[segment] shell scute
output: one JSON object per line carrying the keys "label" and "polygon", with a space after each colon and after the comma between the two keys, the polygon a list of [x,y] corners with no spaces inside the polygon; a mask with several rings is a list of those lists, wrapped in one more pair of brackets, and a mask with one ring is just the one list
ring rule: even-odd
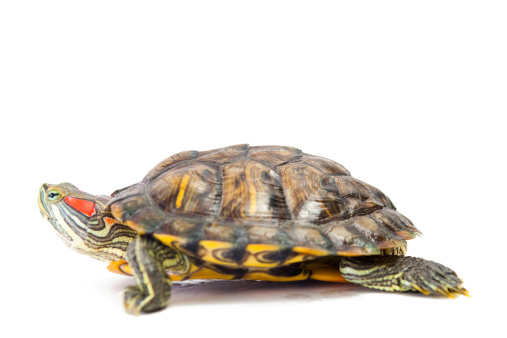
{"label": "shell scute", "polygon": [[319,227],[310,225],[293,225],[287,229],[288,234],[294,246],[301,247],[316,248],[325,251],[331,252],[335,252],[335,248],[333,244],[329,238],[324,233]]}
{"label": "shell scute", "polygon": [[374,212],[369,215],[385,228],[395,232],[398,237],[402,239],[407,240],[412,239],[422,234],[413,224],[410,220],[398,212],[392,209],[386,208]]}
{"label": "shell scute", "polygon": [[222,186],[223,190],[219,215],[220,219],[233,221],[241,223],[256,221],[274,225],[278,224],[280,220],[288,219],[287,210],[281,184],[277,184],[280,180],[277,173],[272,170],[264,164],[258,162],[245,160],[241,160],[224,165],[222,169]]}
{"label": "shell scute", "polygon": [[244,226],[247,231],[250,243],[262,243],[261,246],[273,245],[277,247],[292,247],[293,243],[288,234],[285,230],[279,227],[268,226],[262,225],[254,225],[250,226]]}
{"label": "shell scute", "polygon": [[182,215],[192,217],[212,216],[216,214],[220,201],[221,187],[219,174],[218,170],[203,163],[192,163],[186,166],[175,168],[162,174],[156,180],[151,183],[148,193],[155,204],[162,210],[169,214],[177,216]]}
{"label": "shell scute", "polygon": [[327,177],[319,169],[297,162],[295,163],[289,163],[279,167],[280,178],[285,195],[287,205],[291,215],[292,219],[309,223],[322,223],[336,218],[340,218],[344,212],[343,207],[343,202],[335,191],[323,189],[320,182]]}
{"label": "shell scute", "polygon": [[394,208],[394,207],[388,198],[376,188],[350,176],[330,176],[323,186],[324,189],[337,193],[343,202],[343,207],[348,217],[372,212],[385,207]]}
{"label": "shell scute", "polygon": [[338,163],[334,161],[321,157],[304,153],[302,155],[302,161],[315,167],[319,169],[324,173],[330,175],[350,175],[350,173],[345,167]]}
{"label": "shell scute", "polygon": [[376,222],[373,218],[368,215],[365,215],[361,217],[354,217],[351,225],[357,230],[372,243],[377,243],[375,244],[378,248],[379,243],[387,241],[396,236],[396,234],[391,232],[380,224]]}
{"label": "shell scute", "polygon": [[204,221],[196,221],[195,219],[183,218],[171,218],[167,221],[157,230],[157,234],[169,236],[180,241],[183,241],[186,249],[193,252],[197,252],[198,241],[199,242],[203,236],[203,232],[204,228],[208,223]]}
{"label": "shell scute", "polygon": [[379,254],[380,250],[377,245],[368,239],[362,232],[358,231],[356,227],[353,226],[351,220],[343,220],[345,221],[333,222],[325,225],[326,230],[325,231],[328,236],[338,250],[338,255],[350,256]]}
{"label": "shell scute", "polygon": [[297,161],[301,159],[302,154],[301,150],[293,147],[279,146],[254,146],[249,148],[248,154],[250,158],[263,162],[265,162],[273,166],[277,166],[281,165],[285,163]]}

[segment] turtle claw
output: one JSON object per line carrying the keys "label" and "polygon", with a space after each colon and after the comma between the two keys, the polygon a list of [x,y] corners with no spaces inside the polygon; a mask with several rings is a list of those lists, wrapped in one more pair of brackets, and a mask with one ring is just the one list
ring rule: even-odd
{"label": "turtle claw", "polygon": [[462,286],[463,280],[457,276],[455,272],[441,264],[431,261],[425,260],[418,258],[414,258],[414,263],[416,263],[404,272],[401,278],[401,283],[406,289],[419,292],[428,295],[441,295],[452,298],[460,294],[469,296],[468,291]]}
{"label": "turtle claw", "polygon": [[415,284],[411,284],[411,286],[414,290],[424,294],[427,295],[429,295],[429,292],[419,287]]}
{"label": "turtle claw", "polygon": [[465,295],[467,297],[471,298],[471,296],[469,292],[467,291],[469,290],[467,290],[463,288],[464,289],[461,289],[459,293]]}

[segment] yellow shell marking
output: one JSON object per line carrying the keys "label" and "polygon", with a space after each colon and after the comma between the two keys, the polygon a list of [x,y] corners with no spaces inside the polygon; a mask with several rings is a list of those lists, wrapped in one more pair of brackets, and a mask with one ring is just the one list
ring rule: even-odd
{"label": "yellow shell marking", "polygon": [[234,262],[226,262],[222,260],[217,259],[215,255],[213,254],[215,250],[220,249],[232,249],[233,247],[232,243],[226,242],[206,240],[198,242],[205,250],[204,256],[199,257],[206,261],[217,264],[226,265],[236,266],[238,264]]}
{"label": "yellow shell marking", "polygon": [[309,277],[309,272],[305,271],[302,272],[302,273],[296,276],[285,277],[283,276],[274,276],[267,273],[269,272],[254,272],[245,274],[242,278],[243,279],[255,280],[270,281],[278,281],[282,282],[289,281],[296,281],[307,280]]}
{"label": "yellow shell marking", "polygon": [[182,208],[181,207],[182,202],[186,187],[187,187],[190,176],[190,174],[185,174],[182,179],[181,183],[180,184],[178,195],[176,201],[176,208],[178,209]]}
{"label": "yellow shell marking", "polygon": [[271,244],[250,244],[246,246],[247,255],[247,259],[241,264],[248,267],[274,267],[279,265],[279,262],[270,262],[272,263],[261,262],[257,259],[255,255],[261,252],[270,251],[277,251],[281,248],[279,246]]}

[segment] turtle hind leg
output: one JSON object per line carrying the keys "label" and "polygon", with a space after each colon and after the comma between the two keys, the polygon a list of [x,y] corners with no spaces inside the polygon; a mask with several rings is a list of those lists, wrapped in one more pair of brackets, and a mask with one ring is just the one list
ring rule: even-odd
{"label": "turtle hind leg", "polygon": [[171,294],[171,289],[172,283],[165,269],[183,272],[188,268],[188,261],[184,255],[166,246],[151,236],[145,235],[140,235],[129,246],[127,250],[127,259],[137,283],[137,286],[131,286],[126,288],[124,292],[124,304],[125,310],[129,313],[137,315],[141,312],[152,312],[163,309],[168,304]]}
{"label": "turtle hind leg", "polygon": [[371,288],[389,291],[416,291],[428,295],[444,295],[453,298],[458,294],[469,295],[467,290],[462,287],[462,281],[454,271],[438,263],[419,258],[404,256],[363,256],[361,257],[344,257],[340,264],[340,271],[345,279],[350,282]]}

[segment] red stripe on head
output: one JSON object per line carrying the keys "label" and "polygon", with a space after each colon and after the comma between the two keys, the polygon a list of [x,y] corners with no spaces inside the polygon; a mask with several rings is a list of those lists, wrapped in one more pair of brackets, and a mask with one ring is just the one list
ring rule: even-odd
{"label": "red stripe on head", "polygon": [[70,206],[76,210],[88,216],[89,217],[95,213],[95,203],[91,201],[82,199],[75,198],[67,196],[66,198],[65,196],[65,202]]}

